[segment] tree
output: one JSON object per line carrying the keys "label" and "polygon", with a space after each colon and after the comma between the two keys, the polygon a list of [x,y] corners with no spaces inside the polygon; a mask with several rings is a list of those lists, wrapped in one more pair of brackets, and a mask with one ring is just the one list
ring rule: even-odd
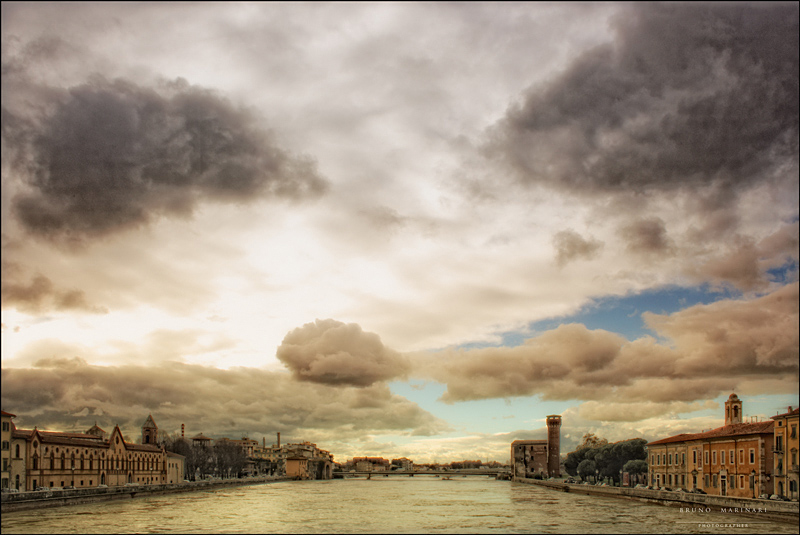
{"label": "tree", "polygon": [[591,460],[585,459],[578,465],[577,470],[577,474],[585,481],[589,477],[595,475],[596,467],[595,463]]}
{"label": "tree", "polygon": [[644,460],[639,459],[635,459],[629,461],[625,463],[622,470],[633,475],[637,475],[645,473],[648,471],[648,463]]}
{"label": "tree", "polygon": [[581,443],[577,449],[592,448],[596,448],[608,444],[607,439],[598,437],[592,433],[586,433],[583,437]]}

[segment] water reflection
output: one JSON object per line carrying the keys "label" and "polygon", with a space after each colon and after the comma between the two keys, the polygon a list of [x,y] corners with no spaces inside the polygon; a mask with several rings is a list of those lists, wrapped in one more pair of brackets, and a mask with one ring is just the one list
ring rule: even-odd
{"label": "water reflection", "polygon": [[416,477],[273,483],[264,485],[188,493],[51,509],[2,514],[2,533],[209,533],[517,533],[797,533],[797,526],[747,516],[716,513],[692,514],[681,513],[678,508],[627,500],[564,493],[533,486],[481,478],[467,478],[444,481],[437,478]]}

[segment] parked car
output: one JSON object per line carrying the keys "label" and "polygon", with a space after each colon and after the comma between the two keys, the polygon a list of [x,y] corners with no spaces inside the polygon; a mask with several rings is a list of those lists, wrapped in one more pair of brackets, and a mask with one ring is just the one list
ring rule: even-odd
{"label": "parked car", "polygon": [[103,484],[99,484],[98,486],[97,484],[97,488],[108,488],[108,485]]}
{"label": "parked car", "polygon": [[33,490],[38,491],[44,491],[51,490],[50,488],[41,486],[39,487],[37,487]]}

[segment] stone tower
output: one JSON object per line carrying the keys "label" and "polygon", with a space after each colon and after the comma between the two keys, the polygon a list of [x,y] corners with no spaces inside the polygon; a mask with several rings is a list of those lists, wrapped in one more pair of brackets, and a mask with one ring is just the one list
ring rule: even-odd
{"label": "stone tower", "polygon": [[153,419],[151,414],[147,419],[142,426],[142,444],[157,444],[158,428]]}
{"label": "stone tower", "polygon": [[547,464],[549,477],[560,477],[560,429],[562,421],[560,415],[548,415],[546,420],[548,431],[548,457]]}
{"label": "stone tower", "polygon": [[735,393],[732,393],[725,404],[725,426],[742,423],[742,402]]}

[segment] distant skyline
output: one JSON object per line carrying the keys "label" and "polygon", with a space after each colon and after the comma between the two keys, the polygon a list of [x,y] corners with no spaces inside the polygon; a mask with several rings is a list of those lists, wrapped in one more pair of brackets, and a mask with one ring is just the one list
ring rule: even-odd
{"label": "distant skyline", "polygon": [[507,461],[512,440],[545,438],[545,416],[562,414],[561,453],[571,450],[588,431],[612,441],[640,437],[650,440],[722,426],[722,405],[736,391],[748,417],[767,418],[798,404],[798,136],[798,3],[247,3],[103,3],[3,2],[2,9],[2,405],[19,426],[64,431],[118,425],[130,436],[151,413],[162,432],[221,437],[314,442],[341,461],[356,456],[409,457],[420,463],[473,459]]}

